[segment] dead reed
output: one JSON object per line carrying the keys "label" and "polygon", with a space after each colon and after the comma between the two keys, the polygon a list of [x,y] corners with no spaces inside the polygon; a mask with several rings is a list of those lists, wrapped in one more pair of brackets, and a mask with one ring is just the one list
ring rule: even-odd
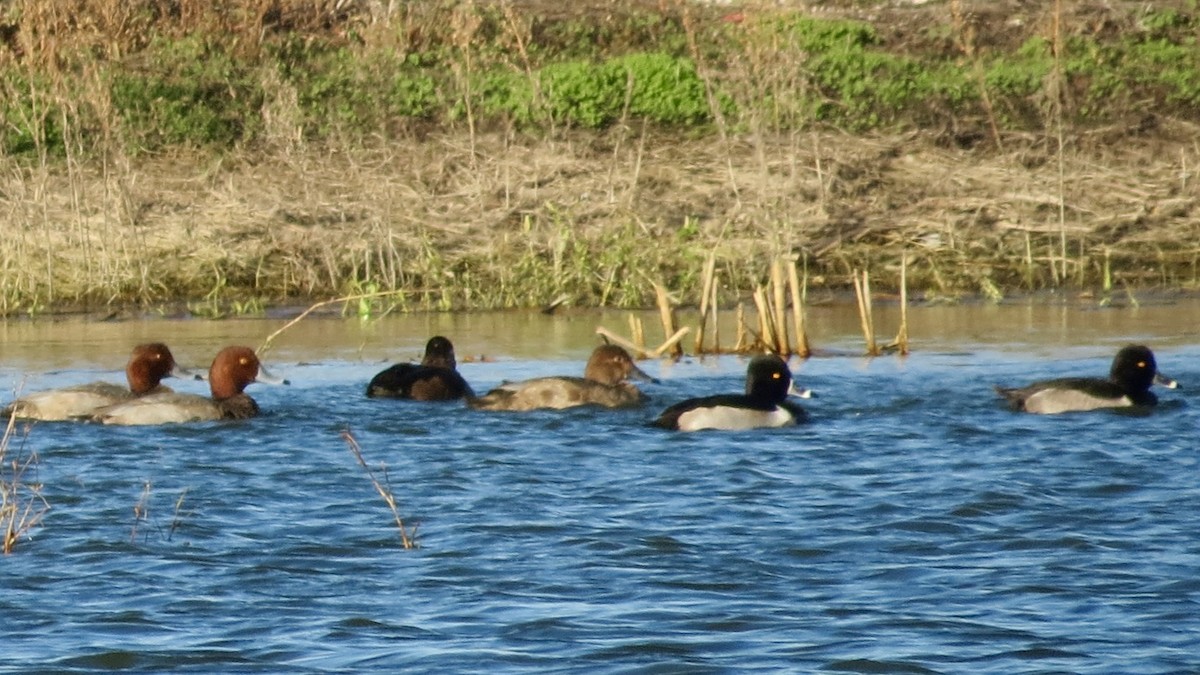
{"label": "dead reed", "polygon": [[[183,510],[184,502],[190,488],[183,488],[174,503],[170,523],[164,531],[162,525],[154,521],[151,507],[153,487],[151,481],[147,480],[143,483],[143,487],[138,499],[133,508],[134,520],[131,530],[130,543],[135,543],[139,532],[142,526],[152,526],[165,541],[171,541],[174,535],[183,524],[185,517],[192,514]],[[147,531],[143,534],[143,539],[148,539],[151,532]]]}
{"label": "dead reed", "polygon": [[35,474],[39,459],[36,452],[25,453],[25,443],[28,439],[29,427],[24,430],[17,447],[13,448],[13,440],[16,436],[16,414],[9,416],[4,433],[0,440],[0,528],[3,532],[3,544],[0,548],[5,556],[11,554],[19,540],[30,537],[30,532],[41,524],[50,507],[42,494],[42,486],[31,473]]}
{"label": "dead reed", "polygon": [[853,280],[861,326],[866,344],[866,355],[871,356],[878,356],[881,352],[876,342],[872,306],[872,296],[870,287],[869,274],[866,270],[861,271],[855,270],[853,274]]}
{"label": "dead reed", "polygon": [[139,527],[141,524],[149,521],[149,502],[151,494],[151,482],[147,480],[143,484],[143,488],[138,499],[133,508],[134,518],[134,522],[131,528],[130,543],[135,543]]}
{"label": "dead reed", "polygon": [[346,428],[341,433],[341,437],[347,444],[359,465],[363,468],[375,489],[389,507],[400,534],[402,544],[405,549],[417,548],[416,535],[417,526],[413,526],[411,529],[406,527],[400,515],[395,497],[391,489],[386,467],[381,467],[382,480],[378,477],[365,460],[360,446],[350,429]]}

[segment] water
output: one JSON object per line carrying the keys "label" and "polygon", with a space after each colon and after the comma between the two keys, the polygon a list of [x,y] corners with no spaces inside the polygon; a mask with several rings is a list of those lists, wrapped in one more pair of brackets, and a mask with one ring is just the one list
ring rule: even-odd
{"label": "water", "polygon": [[[913,310],[914,354],[907,358],[859,358],[856,319],[843,308],[813,308],[814,339],[826,354],[793,367],[819,397],[805,403],[814,422],[791,430],[674,434],[644,427],[656,411],[682,397],[740,389],[746,361],[734,356],[643,365],[662,382],[645,387],[655,400],[647,410],[486,413],[449,405],[366,400],[361,391],[386,360],[414,358],[432,331],[452,336],[462,356],[489,357],[460,367],[480,391],[505,379],[579,371],[598,323],[623,329],[624,314],[415,316],[369,324],[329,319],[307,321],[280,338],[267,360],[292,386],[250,388],[267,414],[249,422],[132,429],[66,424],[38,424],[25,443],[41,457],[36,474],[52,507],[41,527],[2,562],[0,669],[8,671],[383,672],[401,671],[718,672],[728,671],[961,672],[1179,672],[1200,670],[1200,492],[1196,442],[1200,350],[1191,339],[1199,306],[1183,304],[1104,311],[1039,306],[932,308]],[[132,342],[166,336],[181,361],[198,364],[228,341],[260,342],[281,320],[219,322],[17,323],[4,324],[2,383],[36,389],[105,377],[114,380]],[[989,386],[1067,373],[1105,373],[1116,347],[1134,339],[1155,347],[1161,369],[1191,388],[1159,392],[1162,403],[1152,414],[1018,415],[1001,408]],[[349,426],[376,472],[383,464],[403,518],[418,525],[418,550],[404,551],[390,512],[339,436]],[[202,391],[203,383],[175,382],[178,389]],[[894,326],[886,309],[878,325]]]}

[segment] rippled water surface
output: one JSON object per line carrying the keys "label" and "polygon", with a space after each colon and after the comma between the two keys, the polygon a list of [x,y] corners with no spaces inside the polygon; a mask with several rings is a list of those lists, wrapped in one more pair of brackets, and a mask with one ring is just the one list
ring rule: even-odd
{"label": "rippled water surface", "polygon": [[[1195,305],[1097,311],[1069,308],[933,308],[913,310],[914,354],[863,360],[853,315],[814,308],[812,337],[824,353],[792,367],[820,397],[807,402],[812,424],[784,430],[674,434],[644,427],[656,411],[683,397],[740,390],[746,361],[734,356],[641,364],[661,381],[644,387],[654,400],[646,410],[488,413],[447,405],[365,400],[364,383],[388,362],[415,358],[430,333],[446,333],[459,348],[460,369],[478,391],[507,379],[581,372],[597,322],[624,329],[624,315],[405,317],[373,323],[314,318],[280,337],[266,360],[289,387],[251,386],[266,415],[250,421],[135,429],[49,423],[33,426],[22,448],[39,456],[36,475],[52,508],[41,527],[4,559],[0,670],[246,672],[553,671],[1158,672],[1200,671],[1200,479],[1195,396],[1200,387]],[[117,380],[131,344],[151,338],[168,340],[181,362],[201,366],[224,343],[259,344],[282,320],[220,322],[12,323],[0,327],[4,394],[101,379]],[[1101,413],[1044,417],[1013,414],[1001,407],[989,387],[1062,374],[1104,374],[1117,347],[1135,339],[1155,348],[1161,369],[1184,383],[1150,415]],[[418,524],[418,550],[403,550],[391,513],[339,436],[352,428],[372,468],[385,471],[405,521]],[[176,389],[204,392],[204,382],[175,382]]]}

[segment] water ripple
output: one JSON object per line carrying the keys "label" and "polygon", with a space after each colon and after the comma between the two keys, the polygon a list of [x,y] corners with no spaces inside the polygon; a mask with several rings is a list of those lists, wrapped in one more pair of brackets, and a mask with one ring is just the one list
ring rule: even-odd
{"label": "water ripple", "polygon": [[[1103,414],[1046,418],[1011,414],[987,387],[1059,368],[1053,361],[928,353],[865,367],[854,357],[817,358],[803,365],[804,381],[820,390],[808,426],[771,431],[673,434],[645,426],[659,407],[682,397],[739,389],[744,360],[729,358],[679,363],[650,391],[657,403],[648,410],[499,413],[364,399],[360,391],[376,364],[313,363],[298,367],[293,388],[263,388],[257,395],[268,415],[254,421],[141,430],[50,424],[34,426],[28,442],[42,457],[37,474],[53,507],[43,526],[8,559],[0,669],[66,671],[393,672],[399,670],[695,673],[700,672],[1184,672],[1200,667],[1200,537],[1191,521],[1200,506],[1199,454],[1188,439],[1199,418],[1184,389],[1149,417]],[[406,525],[418,525],[419,549],[404,551],[393,515],[339,436],[349,426],[371,467],[393,492]],[[495,382],[523,371],[551,371],[557,363],[470,364],[473,382]],[[1180,350],[1159,359],[1184,363],[1200,354]],[[1172,367],[1174,377],[1200,382],[1200,374]]]}

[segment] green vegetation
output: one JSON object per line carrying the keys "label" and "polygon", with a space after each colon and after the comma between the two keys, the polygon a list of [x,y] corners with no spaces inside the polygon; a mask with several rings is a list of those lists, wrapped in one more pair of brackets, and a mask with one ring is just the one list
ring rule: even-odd
{"label": "green vegetation", "polygon": [[[7,155],[62,154],[72,138],[86,149],[105,136],[87,132],[120,127],[129,153],[183,145],[218,149],[265,141],[284,101],[308,141],[370,137],[417,123],[454,123],[471,110],[477,124],[601,129],[627,118],[665,126],[702,127],[713,122],[713,101],[734,125],[767,118],[795,130],[828,123],[852,130],[899,128],[987,114],[962,50],[953,46],[957,30],[947,13],[941,26],[924,26],[925,39],[901,41],[867,22],[764,10],[735,23],[694,7],[689,14],[645,10],[566,17],[522,13],[503,2],[463,6],[414,2],[388,20],[346,14],[330,16],[284,4],[295,16],[289,25],[254,16],[252,6],[201,10],[194,16],[172,16],[151,0],[129,3],[123,13],[144,23],[148,39],[128,29],[109,41],[82,30],[87,23],[39,11],[31,0],[11,3],[0,23],[10,29],[11,41],[0,57],[2,148]],[[1142,11],[1128,30],[1068,34],[1062,55],[1075,122],[1102,123],[1124,112],[1113,100],[1138,101],[1158,112],[1193,116],[1200,96],[1200,59],[1194,6]],[[1009,127],[1029,131],[1046,121],[1030,110],[1030,99],[1050,99],[1053,37],[1035,30],[1021,43],[973,50],[982,63],[986,90]],[[71,38],[37,46],[50,52],[33,56],[34,43],[60,30]],[[778,78],[768,92],[747,86],[746,78]],[[86,12],[119,11],[100,1],[83,4]],[[62,125],[80,126],[67,134]]]}
{"label": "green vegetation", "polygon": [[[628,306],[647,304],[651,280],[693,291],[702,259],[737,235],[743,242],[723,272],[734,293],[751,287],[762,270],[749,259],[762,253],[811,254],[815,284],[847,285],[849,269],[896,260],[895,254],[853,248],[932,241],[930,234],[874,238],[854,203],[883,183],[880,168],[899,153],[841,161],[822,148],[819,134],[929,134],[937,145],[984,153],[1003,150],[1005,138],[1034,138],[1021,166],[1046,165],[1045,147],[1070,145],[1061,135],[1152,123],[1146,116],[1200,123],[1200,11],[1193,0],[1078,10],[1067,17],[1040,10],[1018,25],[1002,11],[963,13],[958,0],[904,9],[871,5],[870,22],[859,11],[807,13],[749,1],[743,12],[691,3],[520,3],[509,1],[399,3],[389,16],[381,3],[352,3],[339,11],[311,1],[170,3],[159,0],[85,0],[71,5],[18,0],[0,5],[0,158],[10,182],[0,186],[0,202],[16,235],[0,245],[0,314],[39,313],[62,306],[179,301],[203,317],[261,313],[270,302],[341,293],[409,291],[401,296],[363,299],[356,312],[366,316],[391,307],[444,309],[538,305],[568,290],[582,303]],[[1110,238],[1066,235],[1068,214],[1061,171],[1058,200],[1032,197],[1034,221],[988,230],[999,218],[985,208],[947,218],[984,228],[979,237],[915,260],[910,279],[945,294],[968,290],[994,297],[1014,287],[1034,289],[1099,279],[1096,246],[1113,248],[1113,265],[1139,257]],[[291,214],[286,196],[271,213],[233,212],[220,229],[145,181],[166,158],[190,165],[202,202],[230,192],[268,191],[275,177],[244,165],[265,164],[304,184],[296,190],[313,198]],[[708,181],[742,209],[724,222],[712,222],[713,200],[671,204],[671,192],[693,167],[687,157],[642,176],[649,139],[705,139],[726,154],[712,163],[727,170]],[[540,143],[549,152],[599,159],[585,171],[607,174],[590,188],[569,180],[582,169],[555,165],[523,178],[496,158]],[[436,134],[460,134],[398,186],[396,176],[411,160],[390,155],[387,148]],[[1196,259],[1192,252],[1168,246],[1162,257],[1125,278],[1167,278],[1166,266]],[[733,152],[740,141],[756,156],[754,181],[735,179]],[[777,164],[763,148],[766,138],[784,139],[791,155]],[[650,217],[639,208],[648,194],[675,210]],[[454,192],[472,208],[456,213],[436,199]],[[174,209],[170,232],[162,231],[163,213]],[[470,242],[451,236],[455,228],[473,233]],[[796,205],[816,204],[819,219]],[[351,157],[334,171],[330,157]],[[549,182],[567,192],[542,193]],[[1180,166],[1184,189],[1191,166]]]}

